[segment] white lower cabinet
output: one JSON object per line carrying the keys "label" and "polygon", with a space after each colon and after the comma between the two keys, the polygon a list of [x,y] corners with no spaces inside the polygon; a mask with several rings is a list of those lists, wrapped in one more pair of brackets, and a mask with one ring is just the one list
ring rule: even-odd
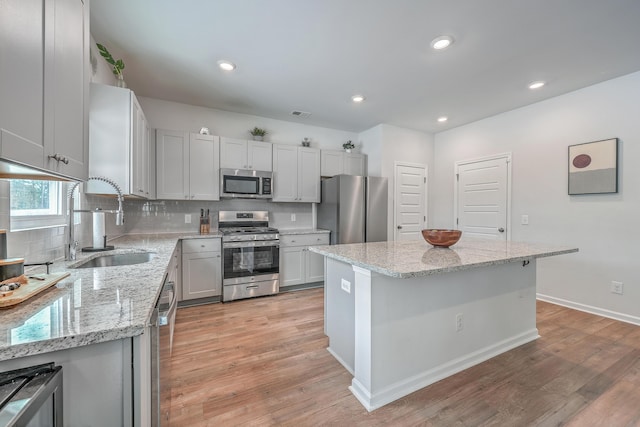
{"label": "white lower cabinet", "polygon": [[312,283],[324,281],[324,257],[309,251],[308,247],[314,245],[322,245],[329,244],[329,233],[311,233],[313,234],[295,235],[281,235],[280,242],[280,289],[285,291],[287,287]]}
{"label": "white lower cabinet", "polygon": [[222,265],[221,238],[199,238],[197,239],[186,239],[182,241],[182,280],[180,296],[181,301],[220,296],[222,289]]}
{"label": "white lower cabinet", "polygon": [[[139,351],[141,347],[149,346],[147,329],[144,334],[136,337],[116,340],[34,355],[0,361],[0,372],[8,371],[51,362],[62,367],[63,379],[63,410],[65,426],[90,426],[99,427],[122,426],[149,426],[150,397],[147,390],[139,390],[150,381],[149,353]],[[139,359],[143,354],[146,360]]]}

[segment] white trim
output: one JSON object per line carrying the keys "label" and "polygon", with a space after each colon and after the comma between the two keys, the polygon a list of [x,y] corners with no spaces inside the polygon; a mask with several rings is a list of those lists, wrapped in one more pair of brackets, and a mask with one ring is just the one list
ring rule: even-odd
{"label": "white trim", "polygon": [[393,186],[393,200],[392,207],[393,211],[392,218],[392,229],[393,239],[387,239],[390,240],[396,241],[396,230],[397,225],[396,208],[397,197],[396,190],[396,180],[398,172],[398,167],[401,166],[420,168],[424,169],[426,181],[424,187],[424,202],[423,206],[424,212],[423,228],[426,228],[429,220],[428,211],[428,188],[429,184],[428,165],[424,164],[399,161],[394,161]]}
{"label": "white trim", "polygon": [[407,395],[434,383],[506,352],[524,344],[531,342],[539,338],[538,330],[535,328],[483,348],[464,356],[449,361],[434,368],[397,382],[374,394],[370,393],[366,386],[354,377],[349,389],[365,408],[370,412]]}
{"label": "white trim", "polygon": [[640,326],[640,317],[628,315],[623,313],[616,312],[592,306],[575,302],[538,293],[536,295],[537,299],[543,301],[557,305],[600,316],[623,322]]}
{"label": "white trim", "polygon": [[459,173],[459,168],[463,165],[504,158],[507,162],[507,190],[506,213],[506,240],[511,241],[511,221],[512,185],[512,152],[507,152],[498,154],[471,159],[456,161],[454,165],[453,185],[454,201],[453,229],[457,229],[456,221],[458,217],[458,183],[457,176]]}

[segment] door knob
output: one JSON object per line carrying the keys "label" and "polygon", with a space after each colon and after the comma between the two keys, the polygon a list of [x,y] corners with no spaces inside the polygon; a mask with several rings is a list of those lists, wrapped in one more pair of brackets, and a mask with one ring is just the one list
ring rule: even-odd
{"label": "door knob", "polygon": [[499,230],[498,231],[501,233],[502,233],[506,230],[505,229],[501,227],[497,229]]}
{"label": "door knob", "polygon": [[403,226],[399,225],[398,224],[397,229],[402,229],[402,227]]}

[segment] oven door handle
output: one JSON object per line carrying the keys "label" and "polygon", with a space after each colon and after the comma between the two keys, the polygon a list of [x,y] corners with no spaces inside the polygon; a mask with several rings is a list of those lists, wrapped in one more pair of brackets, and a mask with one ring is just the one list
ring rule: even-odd
{"label": "oven door handle", "polygon": [[279,248],[279,241],[275,241],[271,240],[272,241],[255,241],[233,242],[223,242],[223,249],[245,248],[254,247],[272,247]]}

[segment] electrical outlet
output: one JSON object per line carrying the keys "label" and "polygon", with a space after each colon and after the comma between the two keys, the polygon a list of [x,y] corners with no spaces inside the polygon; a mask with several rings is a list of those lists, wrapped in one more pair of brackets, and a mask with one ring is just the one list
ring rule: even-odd
{"label": "electrical outlet", "polygon": [[528,225],[529,223],[529,219],[528,215],[522,215],[521,218],[521,225]]}
{"label": "electrical outlet", "polygon": [[350,293],[351,283],[348,281],[344,279],[341,279],[341,287],[345,292]]}
{"label": "electrical outlet", "polygon": [[618,281],[612,281],[611,284],[611,292],[614,293],[622,295],[623,293],[623,283]]}
{"label": "electrical outlet", "polygon": [[185,224],[190,224],[192,222],[192,218],[191,214],[185,214]]}
{"label": "electrical outlet", "polygon": [[463,330],[463,315],[462,313],[458,313],[456,316],[456,331],[459,332]]}
{"label": "electrical outlet", "polygon": [[296,215],[297,214],[293,213],[291,215],[291,222],[295,222],[296,220]]}

